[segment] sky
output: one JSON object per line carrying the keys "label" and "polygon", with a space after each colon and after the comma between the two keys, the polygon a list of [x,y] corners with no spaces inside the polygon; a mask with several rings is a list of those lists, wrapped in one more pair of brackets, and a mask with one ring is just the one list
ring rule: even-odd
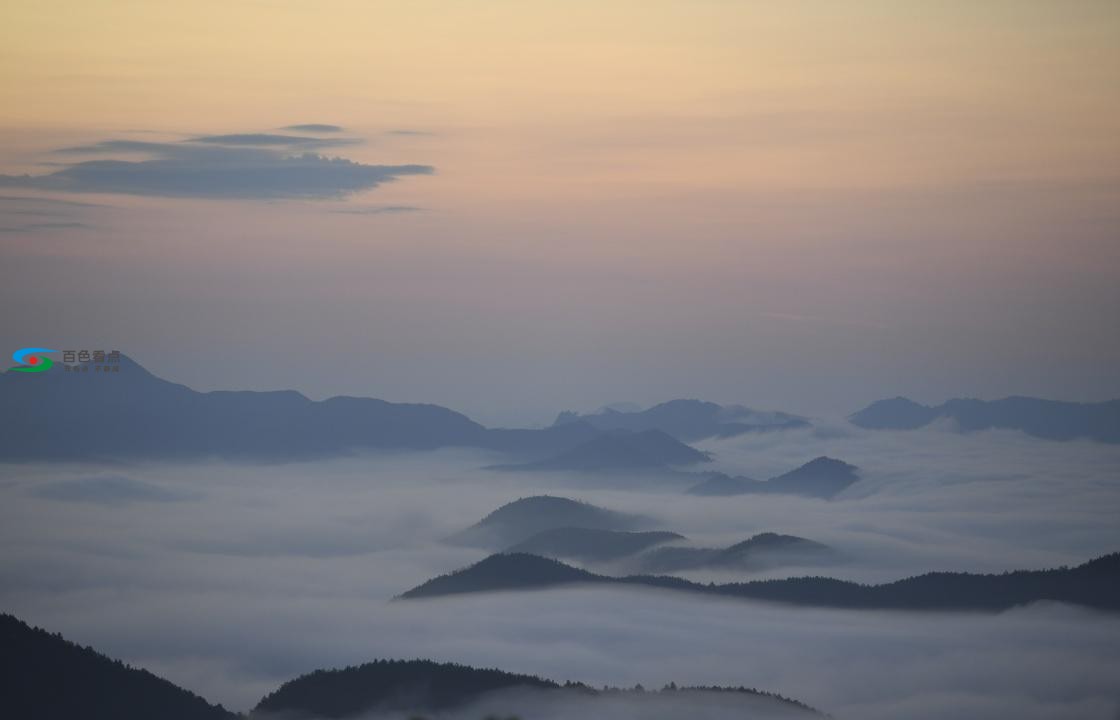
{"label": "sky", "polygon": [[692,397],[807,413],[846,414],[878,398],[903,394],[925,402],[1018,394],[1086,401],[1120,397],[1120,95],[1120,5],[1110,1],[886,1],[753,3],[724,0],[501,1],[200,0],[190,3],[11,0],[0,9],[0,348],[121,349],[159,375],[199,388],[297,389],[315,398],[346,394],[441,403],[489,424],[547,424],[559,410]]}

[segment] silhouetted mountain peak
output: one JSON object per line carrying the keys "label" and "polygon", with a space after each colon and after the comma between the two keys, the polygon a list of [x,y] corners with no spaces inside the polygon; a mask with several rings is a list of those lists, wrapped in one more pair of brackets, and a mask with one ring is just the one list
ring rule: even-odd
{"label": "silhouetted mountain peak", "polygon": [[498,553],[490,556],[466,568],[434,578],[402,594],[400,598],[411,599],[461,593],[547,587],[555,585],[597,581],[604,578],[552,559],[524,553]]}
{"label": "silhouetted mountain peak", "polygon": [[585,502],[554,496],[535,496],[520,499],[502,506],[489,514],[473,526],[452,536],[449,541],[457,544],[495,548],[507,547],[520,543],[541,532],[561,528],[582,528],[604,530],[631,530],[650,524],[646,518],[605,509]]}
{"label": "silhouetted mountain peak", "polygon": [[704,496],[728,496],[755,493],[778,494],[793,494],[828,499],[834,497],[859,479],[857,467],[836,459],[820,456],[787,473],[763,482],[744,477],[731,477],[721,473],[709,473],[704,480],[685,491],[690,494]]}
{"label": "silhouetted mountain peak", "polygon": [[911,429],[923,426],[931,422],[935,414],[933,409],[900,396],[890,399],[877,401],[849,417],[850,421],[862,427],[873,429]]}
{"label": "silhouetted mountain peak", "polygon": [[791,471],[770,480],[763,484],[766,492],[771,492],[806,495],[814,497],[831,498],[858,480],[857,467],[836,459],[821,456]]}
{"label": "silhouetted mountain peak", "polygon": [[854,471],[856,467],[840,460],[826,456],[819,456],[791,472],[816,473],[825,473]]}
{"label": "silhouetted mountain peak", "polygon": [[821,545],[800,537],[770,532],[764,532],[755,535],[748,539],[732,545],[726,548],[725,552],[733,554],[745,551],[780,548],[810,544]]}
{"label": "silhouetted mountain peak", "polygon": [[732,569],[755,571],[792,564],[821,564],[835,559],[835,552],[827,545],[796,536],[764,532],[725,548],[665,547],[655,549],[641,556],[641,567],[648,572],[670,572],[708,568]]}

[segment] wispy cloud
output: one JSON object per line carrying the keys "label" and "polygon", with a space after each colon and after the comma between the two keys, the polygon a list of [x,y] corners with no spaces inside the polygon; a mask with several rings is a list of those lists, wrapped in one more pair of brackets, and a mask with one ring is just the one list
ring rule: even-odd
{"label": "wispy cloud", "polygon": [[68,502],[85,502],[109,505],[136,502],[170,502],[186,499],[186,495],[168,490],[160,486],[120,476],[102,476],[52,482],[39,487],[33,492],[37,497]]}
{"label": "wispy cloud", "polygon": [[328,147],[360,144],[362,140],[355,138],[321,138],[305,136],[285,135],[262,133],[243,133],[237,134],[212,135],[192,138],[187,142],[235,146],[294,147]]}
{"label": "wispy cloud", "polygon": [[296,124],[283,127],[284,130],[291,130],[303,132],[341,132],[344,128],[338,125],[314,123],[309,123],[305,124]]}
{"label": "wispy cloud", "polygon": [[197,136],[182,142],[154,142],[114,139],[65,148],[55,153],[108,155],[112,157],[63,164],[55,171],[38,175],[0,175],[0,185],[51,191],[113,193],[144,196],[203,198],[276,199],[288,198],[315,199],[343,198],[407,175],[433,174],[434,168],[426,164],[373,165],[307,151],[311,148],[359,142],[350,138],[325,138],[260,133]]}
{"label": "wispy cloud", "polygon": [[0,226],[0,233],[27,233],[51,230],[66,229],[92,229],[93,226],[85,223],[77,222],[44,222],[13,226]]}
{"label": "wispy cloud", "polygon": [[0,195],[0,204],[27,204],[41,206],[72,207],[82,208],[105,207],[101,204],[51,198],[27,196],[12,196]]}
{"label": "wispy cloud", "polygon": [[361,215],[374,215],[422,212],[426,209],[420,207],[399,205],[391,205],[389,206],[370,206],[339,209],[330,211],[334,214]]}
{"label": "wispy cloud", "polygon": [[0,234],[18,234],[73,229],[91,229],[95,226],[81,221],[91,209],[105,207],[97,204],[43,197],[0,195]]}

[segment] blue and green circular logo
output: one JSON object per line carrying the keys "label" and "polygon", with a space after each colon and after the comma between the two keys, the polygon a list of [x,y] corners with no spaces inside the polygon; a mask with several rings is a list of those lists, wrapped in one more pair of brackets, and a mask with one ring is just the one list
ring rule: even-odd
{"label": "blue and green circular logo", "polygon": [[13,358],[19,365],[9,368],[9,371],[22,372],[44,372],[48,370],[53,366],[54,361],[41,353],[54,353],[59,351],[45,348],[23,348],[13,353]]}

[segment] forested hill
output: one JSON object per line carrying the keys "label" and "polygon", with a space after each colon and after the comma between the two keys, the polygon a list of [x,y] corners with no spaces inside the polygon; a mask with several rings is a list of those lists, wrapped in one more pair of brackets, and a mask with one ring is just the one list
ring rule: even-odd
{"label": "forested hill", "polygon": [[590,708],[596,708],[598,700],[627,696],[656,702],[715,694],[742,698],[744,711],[753,708],[766,710],[765,717],[780,716],[784,718],[819,716],[819,712],[802,703],[777,694],[744,687],[735,688],[703,687],[680,688],[672,684],[659,691],[647,692],[639,688],[624,690],[613,688],[595,689],[582,683],[568,682],[563,685],[534,676],[425,660],[379,660],[362,665],[332,670],[319,670],[288,682],[262,700],[250,715],[255,719],[311,720],[351,718],[371,710],[380,713],[437,713],[461,708],[489,694],[505,690],[542,691],[534,697],[509,695],[493,702],[506,705],[513,712],[521,712],[526,703],[547,715],[549,707],[555,708],[576,697],[590,701]]}
{"label": "forested hill", "polygon": [[0,613],[0,716],[14,720],[232,720],[239,717],[170,682],[141,669],[136,669],[38,628],[34,628],[10,615]]}
{"label": "forested hill", "polygon": [[402,598],[409,599],[485,591],[534,589],[569,584],[607,584],[651,587],[785,603],[829,607],[922,610],[1002,610],[1039,601],[1055,601],[1113,611],[1120,611],[1120,553],[1113,553],[1072,568],[1015,571],[1001,574],[934,572],[880,585],[866,585],[824,577],[809,577],[724,584],[702,584],[671,576],[638,575],[616,578],[587,572],[553,560],[520,553],[492,555],[473,566],[432,579],[402,594]]}

